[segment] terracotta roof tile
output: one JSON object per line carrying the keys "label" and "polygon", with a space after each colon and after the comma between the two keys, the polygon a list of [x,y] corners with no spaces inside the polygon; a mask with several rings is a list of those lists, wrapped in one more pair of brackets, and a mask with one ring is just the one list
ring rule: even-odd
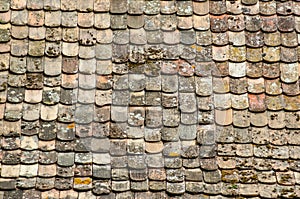
{"label": "terracotta roof tile", "polygon": [[276,2],[272,1],[259,1],[259,9],[261,14],[266,15],[272,15],[276,13]]}
{"label": "terracotta roof tile", "polygon": [[271,16],[261,16],[262,22],[262,30],[266,32],[273,32],[277,30],[277,22],[278,24],[277,16],[273,16],[275,15]]}
{"label": "terracotta roof tile", "polygon": [[281,47],[280,52],[281,60],[284,62],[296,62],[298,59],[297,49],[295,48],[293,48]]}
{"label": "terracotta roof tile", "polygon": [[11,47],[11,51],[12,55],[17,56],[23,56],[27,54],[28,50],[28,40],[12,40]]}
{"label": "terracotta roof tile", "polygon": [[160,19],[160,15],[145,15],[144,20],[144,26],[145,30],[156,30],[160,29],[161,23]]}
{"label": "terracotta roof tile", "polygon": [[119,12],[120,14],[123,13],[127,12],[128,6],[127,1],[123,0],[117,2],[115,1],[111,1],[110,4],[110,12],[118,14]]}
{"label": "terracotta roof tile", "polygon": [[[228,16],[226,15],[215,16],[211,15],[210,17],[210,21],[211,31],[216,32],[224,32],[228,30]],[[217,1],[212,1],[215,2],[219,2]]]}
{"label": "terracotta roof tile", "polygon": [[264,78],[260,78],[254,79],[248,78],[248,92],[253,93],[261,93],[265,91],[265,82]]}
{"label": "terracotta roof tile", "polygon": [[77,9],[77,0],[75,0],[71,2],[70,2],[67,0],[60,0],[60,4],[61,4],[60,6],[61,10],[66,11],[72,11]]}
{"label": "terracotta roof tile", "polygon": [[266,110],[265,102],[266,98],[265,94],[248,94],[249,104],[249,109],[250,111],[259,112]]}
{"label": "terracotta roof tile", "polygon": [[209,13],[209,1],[195,1],[191,2],[193,3],[193,10],[195,14],[200,15],[205,15]]}
{"label": "terracotta roof tile", "polygon": [[262,25],[262,21],[260,15],[256,15],[252,16],[246,15],[245,18],[245,29],[249,31],[259,31],[261,29]]}
{"label": "terracotta roof tile", "polygon": [[24,39],[28,37],[28,27],[26,26],[12,26],[11,29],[11,34],[13,38],[20,39]]}
{"label": "terracotta roof tile", "polygon": [[248,95],[246,94],[243,94],[239,95],[231,95],[231,100],[232,108],[237,109],[245,109],[249,107],[248,99]]}
{"label": "terracotta roof tile", "polygon": [[144,15],[128,15],[128,27],[133,28],[142,28],[144,25]]}
{"label": "terracotta roof tile", "polygon": [[234,112],[233,110],[233,125],[237,126],[238,127],[246,127],[250,126],[250,121],[249,119],[250,115],[248,111],[249,110],[238,110],[240,111],[235,110]]}
{"label": "terracotta roof tile", "polygon": [[282,90],[280,81],[277,77],[277,79],[273,79],[269,80],[267,79],[265,80],[266,86],[266,93],[272,95],[277,95],[282,93]]}
{"label": "terracotta roof tile", "polygon": [[298,39],[297,34],[294,30],[293,32],[281,33],[281,42],[283,46],[290,47],[296,47],[298,44]]}
{"label": "terracotta roof tile", "polygon": [[300,90],[299,81],[296,81],[298,82],[288,84],[282,83],[283,94],[284,92],[287,95],[298,95],[300,94]]}
{"label": "terracotta roof tile", "polygon": [[245,33],[244,31],[236,32],[229,31],[228,33],[229,39],[229,43],[230,43],[234,46],[240,46],[245,45]]}
{"label": "terracotta roof tile", "polygon": [[210,27],[210,17],[209,19],[208,15],[199,16],[197,15],[193,15],[193,24],[195,29],[198,30],[208,30]]}
{"label": "terracotta roof tile", "polygon": [[94,5],[94,1],[92,0],[76,0],[77,2],[77,8],[79,11],[88,12],[93,11]]}
{"label": "terracotta roof tile", "polygon": [[228,29],[232,31],[240,31],[244,29],[245,27],[244,19],[244,15],[236,15],[232,16],[229,16],[228,19]]}
{"label": "terracotta roof tile", "polygon": [[259,127],[266,126],[268,122],[267,119],[267,112],[262,112],[258,113],[250,112],[250,120],[252,125]]}
{"label": "terracotta roof tile", "polygon": [[108,13],[104,12],[105,13],[95,13],[94,16],[94,25],[96,28],[103,29],[109,28],[111,24],[111,17]]}
{"label": "terracotta roof tile", "polygon": [[229,37],[227,32],[214,33],[213,31],[212,36],[212,38],[213,44],[218,45],[227,45],[229,40]]}
{"label": "terracotta roof tile", "polygon": [[244,14],[253,15],[259,14],[259,5],[257,2],[256,4],[250,5],[245,5],[244,3],[243,8],[243,12]]}
{"label": "terracotta roof tile", "polygon": [[285,110],[289,110],[294,111],[300,110],[300,103],[299,103],[300,101],[299,100],[300,96],[284,96],[286,95],[283,96],[284,102],[284,106]]}
{"label": "terracotta roof tile", "polygon": [[[118,15],[114,14],[116,15],[110,15],[111,19],[110,21],[111,25],[111,28],[114,29],[126,29],[127,25],[127,16],[126,14]],[[108,21],[107,22],[108,24]]]}
{"label": "terracotta roof tile", "polygon": [[0,18],[1,24],[9,23],[11,18],[11,11],[9,10],[10,11],[0,13]]}
{"label": "terracotta roof tile", "polygon": [[29,38],[35,40],[40,40],[45,39],[46,35],[46,28],[42,27],[30,27],[29,30]]}
{"label": "terracotta roof tile", "polygon": [[213,14],[217,15],[224,14],[226,11],[226,2],[224,1],[210,1],[209,4],[210,7],[209,8],[210,13]]}
{"label": "terracotta roof tile", "polygon": [[210,45],[212,42],[211,36],[212,36],[210,31],[209,30],[207,31],[196,31],[196,43],[199,45]]}
{"label": "terracotta roof tile", "polygon": [[178,28],[181,29],[189,29],[193,28],[193,17],[191,16],[179,16],[177,17],[178,21]]}
{"label": "terracotta roof tile", "polygon": [[95,48],[94,46],[90,47],[84,46],[79,46],[79,57],[85,59],[90,59],[95,57]]}
{"label": "terracotta roof tile", "polygon": [[257,31],[259,32],[247,32],[245,36],[246,36],[246,44],[251,47],[262,47],[264,43],[264,37],[263,32]]}
{"label": "terracotta roof tile", "polygon": [[193,6],[192,1],[178,1],[177,4],[177,15],[184,16],[192,15],[193,13]]}
{"label": "terracotta roof tile", "polygon": [[293,16],[278,16],[278,29],[283,32],[286,32],[293,31],[295,26],[295,20]]}
{"label": "terracotta roof tile", "polygon": [[161,15],[160,17],[161,25],[161,29],[165,31],[171,31],[176,29],[177,25],[177,19],[176,15]]}
{"label": "terracotta roof tile", "polygon": [[280,48],[278,47],[268,47],[264,46],[263,49],[263,59],[269,62],[275,62],[280,60]]}
{"label": "terracotta roof tile", "polygon": [[289,64],[281,63],[280,66],[281,75],[280,77],[283,82],[288,83],[296,82],[299,78],[299,67],[297,63],[293,63]]}
{"label": "terracotta roof tile", "polygon": [[242,12],[242,7],[241,0],[236,0],[238,1],[226,1],[227,12],[234,14],[241,14]]}

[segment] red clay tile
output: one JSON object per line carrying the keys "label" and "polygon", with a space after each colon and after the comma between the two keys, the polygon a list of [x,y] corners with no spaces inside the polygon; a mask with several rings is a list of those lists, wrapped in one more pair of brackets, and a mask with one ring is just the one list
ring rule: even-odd
{"label": "red clay tile", "polygon": [[118,1],[111,1],[110,4],[110,12],[112,13],[119,14],[127,12],[128,6],[127,1],[125,0],[122,0]]}
{"label": "red clay tile", "polygon": [[269,78],[275,78],[280,76],[280,67],[279,63],[263,63],[263,76]]}
{"label": "red clay tile", "polygon": [[228,16],[226,15],[215,16],[211,15],[210,18],[210,23],[211,31],[216,32],[223,32],[228,30]]}
{"label": "red clay tile", "polygon": [[284,15],[288,15],[293,14],[293,8],[292,10],[293,2],[291,1],[288,1],[284,2],[276,2],[277,5],[276,6],[277,14]]}
{"label": "red clay tile", "polygon": [[239,63],[229,62],[229,75],[233,77],[244,77],[246,74],[246,62]]}
{"label": "red clay tile", "polygon": [[248,94],[249,104],[249,110],[255,112],[261,112],[266,110],[265,99],[266,101],[265,96],[266,98],[265,94]]}
{"label": "red clay tile", "polygon": [[94,4],[94,0],[77,0],[77,9],[80,11],[85,12],[89,12],[93,11]]}
{"label": "red clay tile", "polygon": [[278,27],[277,22],[278,24],[277,20],[277,16],[273,15],[274,16],[261,16],[262,22],[262,30],[266,32],[273,32],[277,30],[277,25]]}
{"label": "red clay tile", "polygon": [[20,11],[11,11],[11,23],[15,25],[26,25],[28,17],[28,12],[27,10],[24,10]]}
{"label": "red clay tile", "polygon": [[254,62],[258,62],[262,61],[262,48],[247,48],[247,61]]}
{"label": "red clay tile", "polygon": [[246,93],[247,91],[247,78],[243,77],[244,78],[230,78],[230,82],[229,87],[230,85],[230,90],[232,93],[239,94]]}
{"label": "red clay tile", "polygon": [[259,14],[259,4],[257,3],[253,5],[245,5],[244,3],[242,10],[243,8],[243,14],[248,15],[255,15]]}
{"label": "red clay tile", "polygon": [[227,45],[225,46],[212,46],[212,50],[213,58],[215,61],[227,61],[229,58],[229,46]]}
{"label": "red clay tile", "polygon": [[211,71],[214,73],[211,73],[215,76],[228,76],[229,74],[229,67],[228,62],[216,62],[215,65],[215,70]]}
{"label": "red clay tile", "polygon": [[45,121],[51,121],[56,119],[57,118],[58,110],[58,105],[49,106],[42,104],[41,105],[41,119]]}

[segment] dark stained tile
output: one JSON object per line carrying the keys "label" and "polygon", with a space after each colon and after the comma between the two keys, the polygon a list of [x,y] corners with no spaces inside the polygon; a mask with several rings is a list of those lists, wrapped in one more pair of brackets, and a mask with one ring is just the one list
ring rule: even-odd
{"label": "dark stained tile", "polygon": [[209,12],[212,14],[216,15],[220,15],[226,13],[226,1],[209,1]]}
{"label": "dark stained tile", "polygon": [[274,16],[261,16],[262,24],[262,30],[266,32],[273,32],[277,30],[278,23],[277,16],[273,15]]}
{"label": "dark stained tile", "polygon": [[[211,31],[216,32],[224,32],[228,30],[228,17],[227,15],[213,16],[214,15],[210,16],[210,21]],[[216,2],[218,1],[213,1]]]}
{"label": "dark stained tile", "polygon": [[293,31],[295,27],[295,20],[293,16],[278,16],[278,29],[283,32],[286,32]]}
{"label": "dark stained tile", "polygon": [[259,9],[261,14],[266,15],[272,15],[276,13],[276,2],[274,1],[259,1]]}

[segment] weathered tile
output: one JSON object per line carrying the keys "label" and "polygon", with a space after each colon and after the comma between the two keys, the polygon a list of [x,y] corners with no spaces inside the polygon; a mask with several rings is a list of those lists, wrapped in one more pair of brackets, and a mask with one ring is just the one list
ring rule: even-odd
{"label": "weathered tile", "polygon": [[280,81],[277,77],[277,79],[269,79],[271,80],[267,79],[265,80],[266,92],[268,94],[273,95],[277,95],[282,93],[282,90]]}
{"label": "weathered tile", "polygon": [[12,40],[11,47],[11,54],[15,56],[25,56],[27,54],[28,50],[28,40]]}
{"label": "weathered tile", "polygon": [[57,41],[61,40],[61,28],[59,27],[54,28],[56,27],[52,28],[46,28],[46,40],[51,41]]}
{"label": "weathered tile", "polygon": [[280,60],[280,48],[278,47],[268,47],[264,46],[263,49],[263,59],[269,62],[275,62]]}
{"label": "weathered tile", "polygon": [[[248,32],[245,34],[246,40],[246,44],[251,47],[262,47],[264,43],[264,36],[263,32],[259,31],[257,32]],[[274,33],[272,33],[265,33],[265,35],[270,35]],[[278,36],[280,36],[279,34]]]}
{"label": "weathered tile", "polygon": [[210,16],[210,21],[211,31],[216,32],[223,32],[228,30],[228,16],[226,15],[221,15],[219,16]]}
{"label": "weathered tile", "polygon": [[276,13],[276,2],[272,1],[261,2],[260,0],[259,5],[260,13],[264,15],[272,15]]}
{"label": "weathered tile", "polygon": [[28,18],[28,12],[25,8],[24,10],[18,11],[11,11],[11,23],[15,25],[26,25]]}
{"label": "weathered tile", "polygon": [[266,32],[273,32],[277,30],[277,16],[273,15],[274,16],[261,16],[262,22],[262,30]]}
{"label": "weathered tile", "polygon": [[28,26],[11,26],[11,31],[10,29],[12,37],[16,38],[17,39],[25,39],[28,35],[28,28],[29,30]]}
{"label": "weathered tile", "polygon": [[77,25],[77,12],[73,11],[69,11],[71,12],[62,12],[61,18],[61,22],[62,26],[67,27],[76,27]]}
{"label": "weathered tile", "polygon": [[245,29],[249,31],[259,31],[262,25],[261,15],[260,17],[260,15],[256,15],[250,16],[252,15],[246,15],[245,18]]}
{"label": "weathered tile", "polygon": [[286,32],[293,31],[295,26],[295,20],[293,16],[278,16],[278,29],[281,31]]}
{"label": "weathered tile", "polygon": [[224,14],[226,11],[226,2],[224,1],[225,2],[221,1],[213,1],[209,2],[209,7],[210,5],[209,10],[211,14],[213,14],[217,15]]}
{"label": "weathered tile", "polygon": [[209,19],[208,15],[201,16],[195,15],[193,15],[193,24],[195,29],[198,30],[209,30],[210,28],[210,17]]}
{"label": "weathered tile", "polygon": [[280,66],[281,75],[280,77],[283,82],[287,83],[291,83],[297,81],[299,78],[299,69],[298,64],[294,63],[289,64],[283,63],[281,63]]}
{"label": "weathered tile", "polygon": [[228,17],[228,29],[232,31],[240,31],[244,29],[245,28],[244,21],[244,15],[233,15]]}
{"label": "weathered tile", "polygon": [[144,15],[128,15],[128,26],[131,28],[136,28],[134,29],[141,28],[144,26]]}
{"label": "weathered tile", "polygon": [[298,44],[298,38],[296,32],[288,32],[286,33],[281,33],[281,42],[283,46],[290,47],[296,47]]}
{"label": "weathered tile", "polygon": [[44,25],[45,21],[44,23],[44,13],[45,15],[44,11],[29,11],[28,14],[28,25],[35,26],[40,26]]}
{"label": "weathered tile", "polygon": [[246,76],[246,62],[239,63],[229,62],[229,75],[233,77],[242,77]]}

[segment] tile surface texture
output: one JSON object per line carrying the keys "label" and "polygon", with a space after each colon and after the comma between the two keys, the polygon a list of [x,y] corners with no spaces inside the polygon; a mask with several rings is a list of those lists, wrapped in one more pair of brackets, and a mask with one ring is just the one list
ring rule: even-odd
{"label": "tile surface texture", "polygon": [[300,1],[215,0],[0,0],[0,136],[1,141],[0,160],[0,199],[43,198],[79,199],[168,198],[300,198],[300,47]]}

